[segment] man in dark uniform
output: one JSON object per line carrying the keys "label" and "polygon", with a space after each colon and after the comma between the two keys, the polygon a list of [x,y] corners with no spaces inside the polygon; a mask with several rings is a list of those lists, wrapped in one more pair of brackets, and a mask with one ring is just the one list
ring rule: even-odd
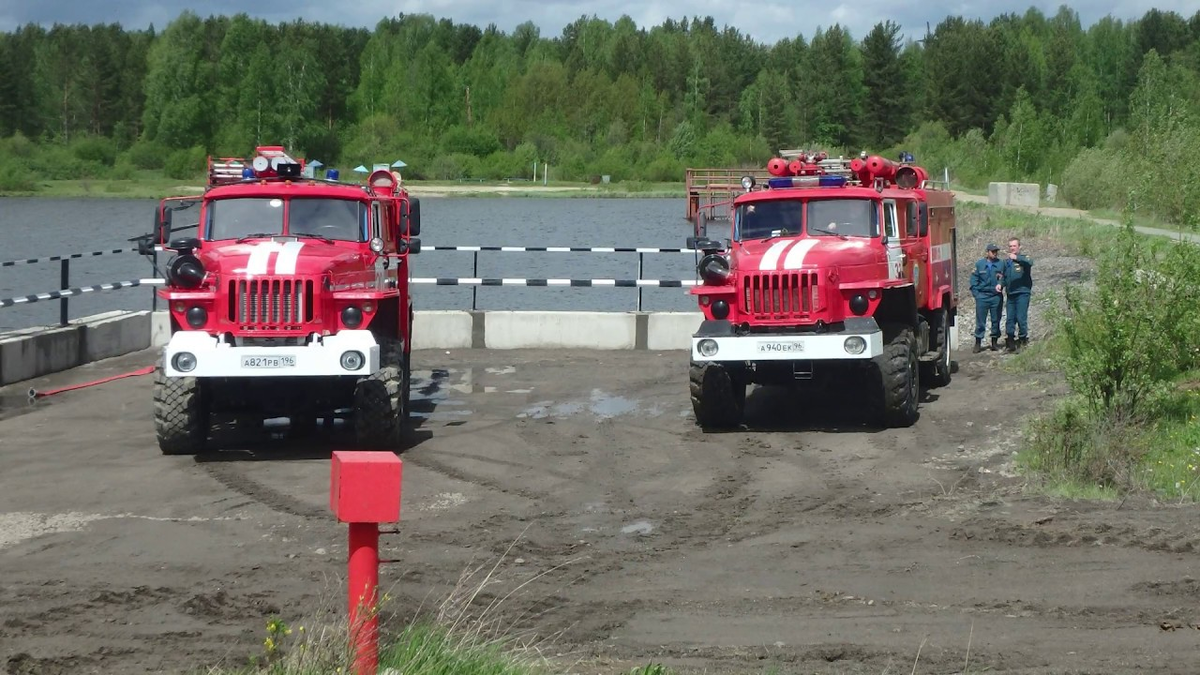
{"label": "man in dark uniform", "polygon": [[983,350],[982,343],[985,334],[989,313],[991,317],[991,350],[995,351],[1000,334],[1003,265],[998,257],[999,246],[991,242],[987,245],[985,257],[977,261],[971,280],[970,288],[976,303],[976,321],[974,354]]}
{"label": "man in dark uniform", "polygon": [[1009,243],[1008,259],[1004,261],[1003,273],[1005,289],[1007,293],[1006,352],[1014,352],[1019,347],[1027,346],[1028,339],[1028,309],[1033,282],[1031,274],[1032,261],[1022,253],[1019,239],[1013,238]]}

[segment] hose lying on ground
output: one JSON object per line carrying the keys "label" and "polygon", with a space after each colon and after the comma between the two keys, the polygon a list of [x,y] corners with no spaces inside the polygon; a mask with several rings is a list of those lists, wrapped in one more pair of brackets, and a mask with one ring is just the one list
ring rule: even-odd
{"label": "hose lying on ground", "polygon": [[31,388],[28,391],[29,400],[46,397],[65,392],[103,384],[116,380],[126,378],[151,374],[155,371],[155,366],[148,366],[137,370],[126,373],[111,376],[97,380],[58,388],[41,391]]}

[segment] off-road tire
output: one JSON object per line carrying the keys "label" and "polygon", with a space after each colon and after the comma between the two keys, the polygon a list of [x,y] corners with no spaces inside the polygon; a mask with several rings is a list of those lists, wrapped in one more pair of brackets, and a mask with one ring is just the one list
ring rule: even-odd
{"label": "off-road tire", "polygon": [[744,412],[746,393],[746,384],[729,369],[721,363],[692,361],[689,370],[691,400],[696,422],[703,429],[724,429],[733,427],[741,423]]}
{"label": "off-road tire", "polygon": [[901,324],[884,324],[883,329],[884,348],[883,354],[873,359],[876,385],[875,408],[878,423],[887,428],[908,427],[915,423],[917,416],[920,383],[916,340],[912,327]]}
{"label": "off-road tire", "polygon": [[406,406],[407,373],[403,343],[398,340],[385,338],[380,340],[380,369],[375,373],[359,380],[355,386],[353,405],[353,423],[357,446],[365,450],[399,451],[408,416]]}
{"label": "off-road tire", "polygon": [[939,350],[939,357],[937,361],[921,363],[920,381],[932,387],[943,387],[949,385],[952,379],[951,358],[952,353],[950,339],[949,312],[943,308],[935,314],[936,329],[941,331],[941,344]]}
{"label": "off-road tire", "polygon": [[161,362],[155,372],[153,403],[155,428],[158,445],[163,455],[194,455],[204,451],[207,443],[209,428],[209,414],[202,381],[194,377],[167,377]]}

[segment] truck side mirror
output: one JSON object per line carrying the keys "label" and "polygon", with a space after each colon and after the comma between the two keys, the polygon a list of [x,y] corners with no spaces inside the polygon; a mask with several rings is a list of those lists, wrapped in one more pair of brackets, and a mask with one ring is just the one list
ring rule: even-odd
{"label": "truck side mirror", "polygon": [[410,237],[416,237],[420,235],[421,231],[420,206],[420,202],[419,198],[411,198],[407,201],[402,203],[401,212],[401,230],[407,230]]}
{"label": "truck side mirror", "polygon": [[397,251],[400,255],[406,253],[412,255],[419,254],[421,250],[421,240],[415,237],[411,237],[407,240],[400,240],[397,244]]}

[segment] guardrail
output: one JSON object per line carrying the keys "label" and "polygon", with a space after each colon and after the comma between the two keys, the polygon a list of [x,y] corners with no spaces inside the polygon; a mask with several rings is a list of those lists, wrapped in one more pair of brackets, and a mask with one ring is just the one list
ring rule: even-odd
{"label": "guardrail", "polygon": [[[41,301],[56,299],[60,300],[60,313],[59,322],[60,326],[68,326],[69,298],[86,293],[118,289],[141,285],[144,281],[126,282],[114,282],[83,287],[70,287],[70,260],[107,255],[139,252],[137,247],[130,248],[118,248],[34,258],[18,259],[0,262],[0,268],[56,262],[60,264],[60,290],[0,300],[0,308]],[[157,306],[156,297],[152,303]]]}
{"label": "guardrail", "polygon": [[[646,287],[678,287],[695,284],[691,281],[679,280],[643,280],[645,254],[674,254],[687,253],[696,255],[695,249],[654,247],[579,247],[531,246],[427,246],[423,245],[421,251],[447,251],[472,252],[472,276],[466,278],[433,280],[426,278],[409,280],[413,283],[441,285],[472,285],[472,311],[477,309],[478,286],[514,285],[518,286],[633,287],[639,288],[636,311],[642,311],[643,301],[642,289]],[[480,252],[582,253],[634,253],[638,255],[636,280],[624,279],[507,279],[508,283],[497,283],[498,279],[483,279],[478,276],[479,256]]]}
{"label": "guardrail", "polygon": [[[643,311],[643,288],[681,288],[695,285],[698,281],[681,279],[644,279],[643,274],[646,254],[698,254],[696,250],[684,248],[643,247],[504,246],[422,246],[422,251],[455,251],[472,253],[472,277],[414,277],[409,282],[416,285],[457,286],[472,286],[472,310],[477,310],[477,292],[479,287],[498,286],[600,288],[638,288],[637,311]],[[637,255],[637,278],[514,278],[478,276],[479,255],[486,252],[513,253],[612,253]],[[56,300],[60,301],[60,326],[68,326],[69,298],[91,293],[145,286],[163,285],[166,281],[161,278],[146,278],[74,287],[70,285],[70,260],[103,255],[139,252],[139,248],[121,248],[0,262],[0,268],[29,264],[60,262],[60,289],[10,298],[0,299],[0,308]],[[152,299],[152,308],[157,309],[157,294]]]}

